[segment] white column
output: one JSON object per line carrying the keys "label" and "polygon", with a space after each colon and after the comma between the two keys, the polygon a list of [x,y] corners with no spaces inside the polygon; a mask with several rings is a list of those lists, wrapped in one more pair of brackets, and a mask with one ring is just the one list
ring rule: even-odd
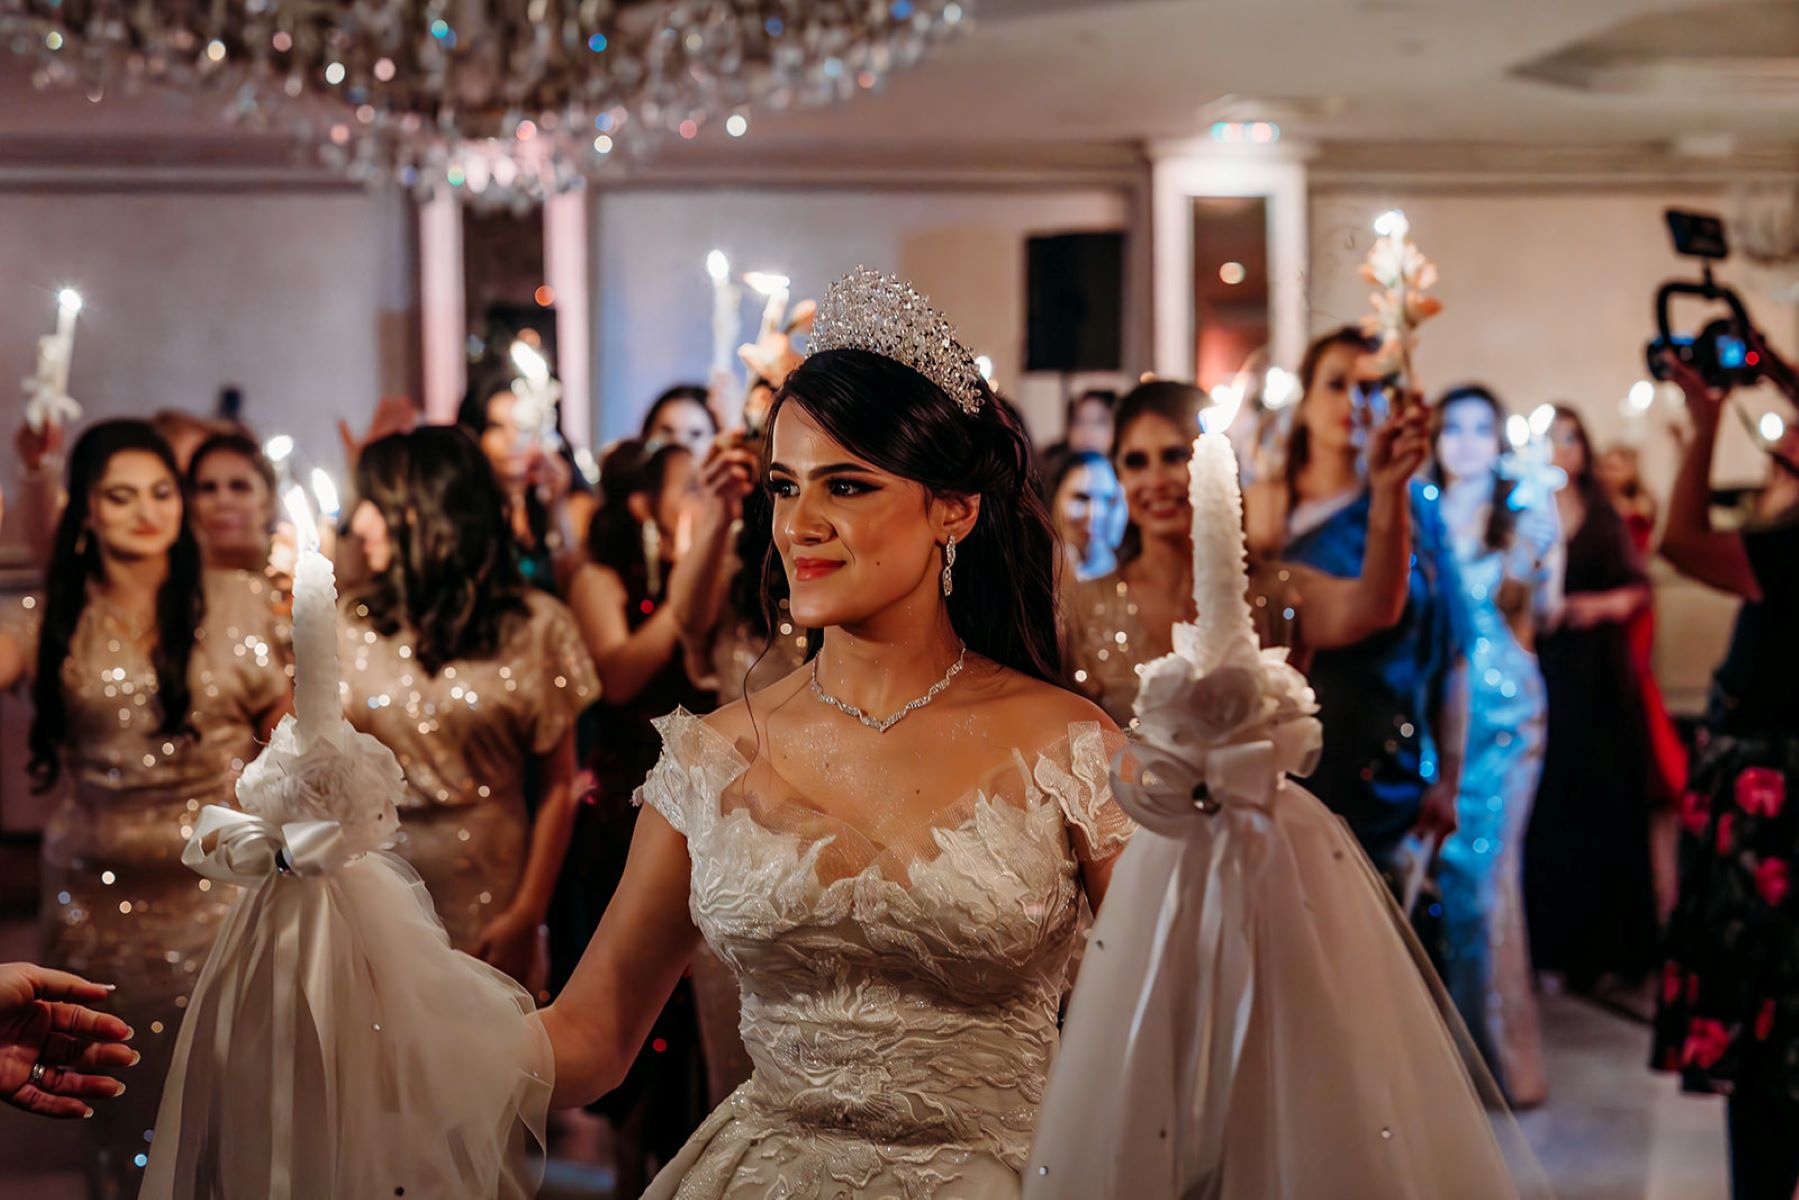
{"label": "white column", "polygon": [[562,430],[571,445],[592,448],[595,401],[592,389],[592,357],[589,196],[585,189],[561,193],[546,201],[543,221],[546,282],[553,291],[556,311],[557,370],[562,387]]}
{"label": "white column", "polygon": [[466,320],[461,208],[454,194],[445,187],[420,208],[419,233],[420,314],[421,319],[423,402],[427,420],[434,422],[453,422],[466,386]]}
{"label": "white column", "polygon": [[1207,139],[1151,145],[1151,185],[1155,372],[1168,379],[1191,380],[1195,365],[1193,229],[1193,198],[1259,196],[1267,200],[1271,347],[1274,362],[1292,370],[1303,351],[1307,337],[1308,188],[1305,162],[1310,149],[1302,144],[1280,143],[1270,146],[1225,146]]}

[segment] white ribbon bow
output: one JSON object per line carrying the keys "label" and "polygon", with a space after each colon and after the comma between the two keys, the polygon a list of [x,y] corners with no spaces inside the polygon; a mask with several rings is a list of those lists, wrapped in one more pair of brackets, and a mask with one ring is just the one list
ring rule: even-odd
{"label": "white ribbon bow", "polygon": [[343,827],[338,821],[318,820],[281,823],[224,806],[209,805],[202,809],[193,834],[183,852],[182,864],[206,877],[251,888],[278,873],[312,877],[334,874],[354,856],[345,839]]}
{"label": "white ribbon bow", "polygon": [[[1151,943],[1145,984],[1139,996],[1120,1069],[1123,1074],[1171,1075],[1181,1111],[1196,1119],[1198,1126],[1177,1130],[1182,1179],[1216,1178],[1222,1163],[1231,1096],[1256,996],[1256,879],[1272,852],[1275,833],[1274,807],[1288,771],[1306,768],[1318,742],[1316,722],[1308,718],[1266,726],[1256,740],[1181,750],[1149,744],[1126,749],[1113,763],[1115,800],[1144,827],[1183,846],[1164,893]],[[1167,1014],[1181,1010],[1205,1015],[1171,1046],[1165,1039]],[[1132,1089],[1138,1100],[1160,1095],[1158,1110],[1126,1115],[1127,1128],[1139,1122],[1166,1121],[1166,1092]],[[1163,1057],[1173,1048],[1177,1061],[1133,1061],[1144,1055]],[[1123,769],[1129,757],[1136,758],[1137,771]]]}

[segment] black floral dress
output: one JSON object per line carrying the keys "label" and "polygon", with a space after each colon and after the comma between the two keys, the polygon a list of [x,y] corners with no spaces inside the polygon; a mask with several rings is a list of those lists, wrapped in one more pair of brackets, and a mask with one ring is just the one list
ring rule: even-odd
{"label": "black floral dress", "polygon": [[1653,1066],[1680,1073],[1685,1090],[1799,1101],[1799,623],[1799,518],[1773,528],[1744,533],[1744,541],[1764,598],[1743,606],[1726,660],[1717,673],[1713,702],[1681,809],[1680,898],[1668,928],[1654,1040]]}

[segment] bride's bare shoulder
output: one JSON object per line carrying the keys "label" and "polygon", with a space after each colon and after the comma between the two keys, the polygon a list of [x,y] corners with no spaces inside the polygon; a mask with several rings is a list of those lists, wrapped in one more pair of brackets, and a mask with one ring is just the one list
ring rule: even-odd
{"label": "bride's bare shoulder", "polygon": [[811,668],[807,665],[747,696],[724,706],[701,718],[705,725],[739,745],[752,744],[757,740],[758,727],[765,728],[769,716],[784,707],[805,688]]}
{"label": "bride's bare shoulder", "polygon": [[1058,685],[994,663],[987,663],[981,696],[974,701],[986,705],[986,717],[1000,731],[1013,730],[1021,741],[1027,741],[1034,731],[1038,737],[1046,730],[1062,729],[1073,724],[1096,723],[1106,732],[1115,732],[1117,727],[1105,711],[1084,696]]}

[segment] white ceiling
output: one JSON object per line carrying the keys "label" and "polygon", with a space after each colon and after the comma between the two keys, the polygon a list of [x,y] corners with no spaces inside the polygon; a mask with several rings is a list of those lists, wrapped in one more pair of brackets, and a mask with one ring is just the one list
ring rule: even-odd
{"label": "white ceiling", "polygon": [[[1799,2],[1792,0],[1120,0],[974,0],[974,27],[886,85],[828,109],[754,114],[749,137],[733,142],[716,129],[658,154],[659,164],[752,166],[759,157],[900,163],[932,158],[1016,163],[1137,150],[1146,141],[1197,136],[1219,117],[1277,120],[1287,136],[1335,146],[1428,142],[1464,154],[1470,145],[1665,150],[1672,147],[1713,154],[1749,150],[1799,159]],[[209,97],[111,97],[92,104],[78,94],[33,94],[17,59],[0,58],[0,163],[253,153],[243,133],[225,130]]]}

